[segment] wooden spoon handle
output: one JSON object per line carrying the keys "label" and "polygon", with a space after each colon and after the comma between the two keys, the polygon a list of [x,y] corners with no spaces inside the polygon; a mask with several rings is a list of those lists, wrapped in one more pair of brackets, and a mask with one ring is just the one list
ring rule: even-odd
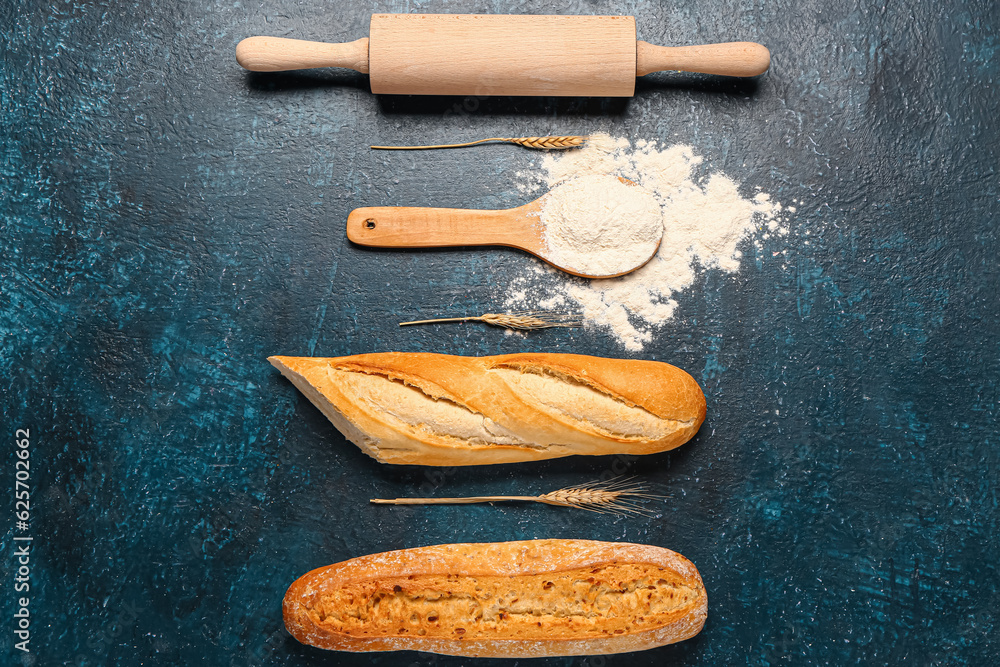
{"label": "wooden spoon handle", "polygon": [[482,245],[500,245],[521,247],[520,240],[526,234],[525,224],[508,210],[482,210],[414,207],[367,207],[356,209],[349,214],[347,225],[347,235],[350,240],[361,245],[392,248],[443,247]]}
{"label": "wooden spoon handle", "polygon": [[765,72],[770,66],[770,55],[768,49],[760,44],[748,42],[738,42],[678,47],[666,47],[653,45],[640,40],[637,44],[637,60],[636,75],[640,76],[659,71],[672,70],[741,77],[756,76]]}
{"label": "wooden spoon handle", "polygon": [[369,73],[369,38],[362,38],[348,43],[328,43],[262,36],[255,36],[243,40],[237,45],[236,52],[237,62],[248,71],[268,72],[325,67],[338,67],[352,69],[362,73]]}

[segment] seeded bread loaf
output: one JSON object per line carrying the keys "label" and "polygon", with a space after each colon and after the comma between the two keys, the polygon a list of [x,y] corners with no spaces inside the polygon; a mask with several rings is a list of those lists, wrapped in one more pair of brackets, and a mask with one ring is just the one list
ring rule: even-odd
{"label": "seeded bread loaf", "polygon": [[580,540],[534,540],[497,543],[440,545],[375,554],[316,569],[295,581],[284,596],[283,613],[287,629],[300,642],[321,648],[344,651],[414,650],[451,655],[483,657],[535,657],[610,654],[648,649],[688,639],[701,631],[707,616],[707,596],[699,573],[691,562],[675,552],[659,547]]}
{"label": "seeded bread loaf", "polygon": [[705,417],[705,397],[690,374],[662,362],[600,358],[580,355],[543,353],[472,357],[419,353],[378,353],[334,358],[272,357],[268,360],[317,406],[346,437],[379,462],[416,465],[461,466],[547,459],[572,455],[649,454],[676,448],[694,436]]}

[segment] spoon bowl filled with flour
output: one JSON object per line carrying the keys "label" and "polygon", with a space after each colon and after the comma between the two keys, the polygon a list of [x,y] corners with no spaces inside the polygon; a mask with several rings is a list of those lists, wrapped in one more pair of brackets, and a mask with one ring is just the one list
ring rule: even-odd
{"label": "spoon bowl filled with flour", "polygon": [[629,180],[598,174],[573,179],[557,186],[541,199],[540,222],[548,252],[548,261],[574,274],[587,277],[616,277],[634,271],[647,263],[657,253],[663,234],[661,205],[654,195]]}
{"label": "spoon bowl filled with flour", "polygon": [[481,210],[414,207],[366,207],[350,212],[347,223],[347,238],[360,245],[385,248],[419,248],[461,246],[507,246],[525,250],[568,273],[585,278],[610,278],[624,275],[640,268],[656,255],[663,233],[661,205],[654,195],[630,181],[607,175],[589,175],[561,183],[541,197],[520,207],[500,210]]}

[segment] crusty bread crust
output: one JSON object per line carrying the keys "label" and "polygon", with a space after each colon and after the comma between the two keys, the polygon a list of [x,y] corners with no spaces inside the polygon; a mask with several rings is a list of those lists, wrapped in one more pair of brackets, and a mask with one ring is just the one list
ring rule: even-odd
{"label": "crusty bread crust", "polygon": [[693,437],[704,420],[706,405],[703,393],[689,373],[667,364],[653,361],[611,359],[569,354],[537,353],[474,357],[421,353],[376,353],[334,358],[270,357],[269,361],[313,402],[347,438],[380,462],[416,465],[461,466],[547,459],[572,455],[649,454],[673,449]]}
{"label": "crusty bread crust", "polygon": [[326,649],[354,652],[408,650],[473,657],[536,657],[608,654],[649,649],[687,639],[701,631],[707,617],[707,596],[700,576],[692,562],[669,549],[635,544],[559,539],[472,544],[449,544],[373,554],[314,570],[295,581],[285,594],[283,610],[286,627],[300,642]]}

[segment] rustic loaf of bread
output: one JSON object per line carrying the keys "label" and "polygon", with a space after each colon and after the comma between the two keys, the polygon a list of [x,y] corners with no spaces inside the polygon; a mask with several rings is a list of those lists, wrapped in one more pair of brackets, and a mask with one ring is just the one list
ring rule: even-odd
{"label": "rustic loaf of bread", "polygon": [[486,657],[535,657],[606,654],[643,650],[691,638],[701,630],[707,617],[707,596],[699,573],[691,562],[675,552],[659,547],[580,540],[534,540],[497,543],[440,545],[369,555],[314,570],[295,581],[284,596],[283,612],[286,627],[300,642],[321,648],[345,651],[414,650],[451,655]]}
{"label": "rustic loaf of bread", "polygon": [[381,353],[332,358],[272,357],[268,360],[317,406],[347,438],[381,463],[457,466],[549,459],[571,455],[648,454],[672,449],[692,438],[705,418],[705,396],[690,374],[662,362],[600,358],[580,355],[543,353],[472,357],[419,353]]}

